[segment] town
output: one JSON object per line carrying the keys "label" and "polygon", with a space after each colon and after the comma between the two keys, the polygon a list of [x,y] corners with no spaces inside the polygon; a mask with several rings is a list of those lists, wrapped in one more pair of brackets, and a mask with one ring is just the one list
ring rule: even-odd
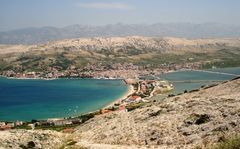
{"label": "town", "polygon": [[34,71],[18,69],[12,69],[8,70],[0,71],[0,75],[5,77],[12,78],[17,78],[40,79],[46,79],[69,78],[83,78],[106,79],[125,79],[132,78],[136,79],[141,77],[142,76],[158,76],[162,74],[162,73],[166,73],[172,71],[184,69],[197,69],[201,68],[202,63],[198,62],[187,62],[189,63],[171,64],[161,64],[157,66],[148,64],[149,65],[138,66],[140,65],[135,65],[131,63],[125,63],[104,64],[100,63],[93,65],[88,64],[88,65],[82,68],[78,68],[74,65],[70,65],[66,70],[64,70],[60,67],[48,67],[46,71]]}

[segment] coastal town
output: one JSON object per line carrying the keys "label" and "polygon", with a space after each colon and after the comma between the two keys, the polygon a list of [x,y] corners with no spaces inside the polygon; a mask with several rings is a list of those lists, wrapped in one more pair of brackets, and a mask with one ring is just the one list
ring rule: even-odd
{"label": "coastal town", "polygon": [[15,69],[0,71],[0,75],[6,77],[10,78],[14,78],[41,79],[46,79],[69,78],[83,78],[106,79],[125,79],[132,78],[136,79],[141,77],[142,76],[158,76],[162,74],[162,73],[166,73],[172,71],[184,69],[197,69],[201,68],[202,63],[196,62],[189,62],[187,63],[182,63],[164,64],[156,65],[158,66],[147,64],[149,65],[141,65],[143,66],[136,65],[132,63],[125,63],[104,64],[100,63],[92,65],[88,64],[88,65],[82,68],[77,68],[77,67],[73,65],[69,65],[69,67],[65,70],[60,67],[48,67],[46,71],[30,71],[19,69],[19,67],[21,68],[21,66],[19,66]]}

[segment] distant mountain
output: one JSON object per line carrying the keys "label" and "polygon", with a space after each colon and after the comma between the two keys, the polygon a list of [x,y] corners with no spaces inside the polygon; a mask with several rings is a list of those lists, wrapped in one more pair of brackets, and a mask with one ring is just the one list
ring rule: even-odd
{"label": "distant mountain", "polygon": [[98,37],[128,36],[141,36],[162,37],[171,36],[175,37],[194,38],[211,38],[234,37],[240,37],[240,26],[232,25],[228,25],[213,23],[200,24],[182,23],[167,23],[165,24],[161,23],[156,24],[148,25],[135,24],[129,25],[123,24],[119,24],[100,26],[93,26],[73,25],[61,28],[52,27],[32,28],[28,28],[4,32],[0,32],[0,44],[33,44],[44,43],[50,41],[58,40],[75,38]]}

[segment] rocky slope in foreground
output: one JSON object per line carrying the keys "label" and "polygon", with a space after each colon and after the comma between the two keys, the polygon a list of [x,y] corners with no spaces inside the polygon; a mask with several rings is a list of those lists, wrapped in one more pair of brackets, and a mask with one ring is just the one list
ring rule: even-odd
{"label": "rocky slope in foreground", "polygon": [[166,148],[196,148],[197,146],[202,147],[207,144],[211,144],[220,141],[223,137],[232,135],[240,132],[240,78],[211,88],[202,88],[198,91],[169,98],[162,101],[154,101],[139,109],[129,112],[122,111],[96,117],[90,120],[78,128],[74,134],[78,144],[93,148],[135,148],[139,147],[143,148],[147,147]]}
{"label": "rocky slope in foreground", "polygon": [[28,148],[35,146],[34,148],[38,148],[49,149],[55,148],[59,146],[63,143],[64,134],[58,132],[47,130],[11,130],[7,131],[0,131],[0,149],[7,149],[9,148],[20,149],[25,147]]}

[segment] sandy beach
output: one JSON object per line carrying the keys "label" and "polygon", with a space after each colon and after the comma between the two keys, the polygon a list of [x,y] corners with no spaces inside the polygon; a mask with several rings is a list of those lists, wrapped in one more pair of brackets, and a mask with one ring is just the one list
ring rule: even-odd
{"label": "sandy beach", "polygon": [[107,105],[105,108],[108,108],[114,106],[114,104],[119,103],[121,103],[122,100],[126,99],[126,98],[134,93],[135,93],[134,87],[132,85],[128,85],[128,90],[124,95],[119,98],[118,98],[113,102]]}

